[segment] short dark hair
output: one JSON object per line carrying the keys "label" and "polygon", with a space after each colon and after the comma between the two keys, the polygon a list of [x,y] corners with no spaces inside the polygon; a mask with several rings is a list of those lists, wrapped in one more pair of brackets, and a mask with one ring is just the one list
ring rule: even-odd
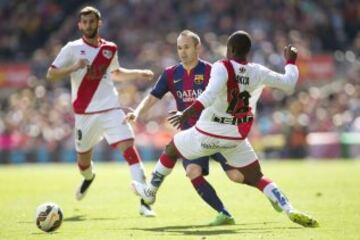
{"label": "short dark hair", "polygon": [[250,50],[251,46],[251,38],[250,36],[247,32],[243,31],[237,31],[232,34],[229,37],[227,42],[228,46],[231,46],[233,50],[235,55],[239,56],[243,56],[248,54]]}
{"label": "short dark hair", "polygon": [[79,15],[79,19],[82,15],[87,15],[91,13],[94,13],[97,17],[98,20],[102,19],[101,18],[101,14],[99,10],[94,7],[90,6],[87,6],[83,8],[79,11],[78,17]]}

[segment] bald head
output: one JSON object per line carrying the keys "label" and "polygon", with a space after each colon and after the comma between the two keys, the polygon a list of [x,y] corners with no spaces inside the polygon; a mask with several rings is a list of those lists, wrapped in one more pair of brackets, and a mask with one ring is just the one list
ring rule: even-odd
{"label": "bald head", "polygon": [[227,57],[230,58],[237,58],[245,60],[250,50],[251,46],[251,38],[249,34],[247,32],[243,31],[237,31],[230,35],[228,39],[227,44]]}

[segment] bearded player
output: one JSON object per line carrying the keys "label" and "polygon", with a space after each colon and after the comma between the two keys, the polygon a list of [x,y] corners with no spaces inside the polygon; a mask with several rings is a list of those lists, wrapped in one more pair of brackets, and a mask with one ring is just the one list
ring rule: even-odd
{"label": "bearded player", "polygon": [[[96,8],[88,6],[82,9],[79,14],[79,18],[78,27],[82,34],[82,38],[67,43],[62,49],[48,70],[47,77],[50,80],[57,80],[70,76],[71,80],[72,103],[75,114],[75,121],[77,161],[78,167],[83,178],[82,182],[76,193],[76,199],[81,200],[87,192],[95,177],[92,160],[92,154],[94,146],[103,138],[114,148],[119,149],[128,163],[130,170],[132,179],[144,183],[145,181],[145,175],[141,160],[137,150],[134,145],[134,134],[129,124],[123,121],[125,117],[125,113],[121,110],[117,91],[114,86],[113,80],[120,81],[138,79],[149,80],[153,78],[153,73],[149,70],[127,69],[119,66],[117,54],[118,50],[117,45],[103,39],[99,36],[99,29],[101,26],[101,14]],[[141,199],[140,208],[140,214],[146,216],[155,216],[155,212]]]}

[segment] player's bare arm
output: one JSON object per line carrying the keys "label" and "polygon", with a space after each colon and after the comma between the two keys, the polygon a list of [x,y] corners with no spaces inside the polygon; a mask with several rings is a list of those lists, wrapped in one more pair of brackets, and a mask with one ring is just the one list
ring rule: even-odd
{"label": "player's bare arm", "polygon": [[127,120],[125,121],[132,121],[136,122],[139,118],[140,120],[144,114],[151,109],[154,104],[160,100],[154,96],[150,94],[148,96],[144,98],[135,110],[136,111],[130,112],[128,113],[125,119]]}
{"label": "player's bare arm", "polygon": [[51,81],[53,81],[61,79],[70,75],[71,73],[89,66],[89,61],[86,59],[80,59],[75,63],[67,67],[57,68],[50,66],[52,67],[49,67],[46,78]]}
{"label": "player's bare arm", "polygon": [[116,70],[112,72],[112,79],[116,81],[122,81],[141,80],[150,80],[153,78],[154,74],[151,70],[147,69],[129,69],[121,67]]}

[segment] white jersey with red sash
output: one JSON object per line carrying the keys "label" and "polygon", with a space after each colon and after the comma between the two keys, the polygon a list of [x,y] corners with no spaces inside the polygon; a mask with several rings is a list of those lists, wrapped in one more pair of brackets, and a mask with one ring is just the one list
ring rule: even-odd
{"label": "white jersey with red sash", "polygon": [[52,64],[52,67],[58,68],[70,66],[75,63],[80,59],[87,59],[90,63],[89,67],[81,69],[71,74],[72,101],[75,114],[88,114],[100,112],[120,107],[118,97],[118,93],[111,78],[111,72],[119,68],[119,65],[117,55],[117,48],[116,44],[101,39],[98,46],[95,46],[88,43],[83,39],[78,39],[78,40],[67,43],[62,49]]}
{"label": "white jersey with red sash", "polygon": [[249,131],[250,131],[256,109],[256,104],[264,87],[267,86],[277,88],[289,93],[293,91],[298,78],[298,68],[293,64],[287,64],[285,67],[285,74],[277,73],[261,65],[253,63],[241,62],[233,60],[222,60],[215,63],[212,68],[209,83],[205,91],[201,94],[197,100],[205,107],[196,125],[196,129],[200,132],[206,135],[218,138],[233,140],[241,140],[246,138]]}

